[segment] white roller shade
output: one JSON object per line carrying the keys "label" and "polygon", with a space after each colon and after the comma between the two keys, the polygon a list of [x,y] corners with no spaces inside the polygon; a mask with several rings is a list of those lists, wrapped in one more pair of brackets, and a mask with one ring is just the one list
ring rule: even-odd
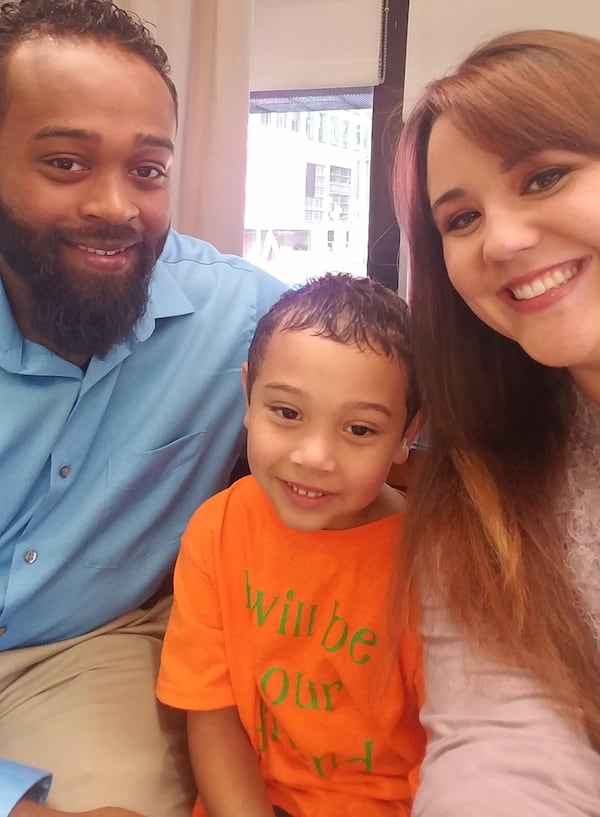
{"label": "white roller shade", "polygon": [[409,4],[409,17],[405,87],[405,114],[410,110],[426,83],[442,75],[464,57],[475,47],[494,35],[519,28],[551,28],[562,29],[600,37],[600,0],[504,0],[494,3],[475,0],[412,0]]}
{"label": "white roller shade", "polygon": [[376,85],[379,80],[379,58],[382,17],[382,0],[255,0],[255,12],[251,53],[250,80],[252,91],[353,87]]}

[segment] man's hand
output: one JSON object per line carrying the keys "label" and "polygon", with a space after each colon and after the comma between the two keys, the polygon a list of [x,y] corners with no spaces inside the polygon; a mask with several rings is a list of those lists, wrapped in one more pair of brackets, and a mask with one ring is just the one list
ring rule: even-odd
{"label": "man's hand", "polygon": [[10,813],[9,817],[144,817],[138,813],[118,807],[105,807],[83,812],[66,812],[53,809],[28,800],[21,800],[13,809]]}

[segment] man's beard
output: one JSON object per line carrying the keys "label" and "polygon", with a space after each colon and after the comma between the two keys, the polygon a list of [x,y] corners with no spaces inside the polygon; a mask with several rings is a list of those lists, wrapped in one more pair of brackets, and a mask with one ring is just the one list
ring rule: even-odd
{"label": "man's beard", "polygon": [[[148,299],[149,285],[154,266],[167,238],[168,230],[152,243],[146,233],[139,234],[132,226],[102,223],[77,231],[67,231],[56,228],[37,228],[18,219],[4,203],[0,200],[0,254],[11,269],[27,286],[29,299],[27,318],[29,327],[33,333],[64,356],[91,357],[105,357],[112,348],[126,338],[145,311]],[[105,241],[120,242],[124,247],[135,243],[136,263],[126,274],[92,273],[61,263],[60,252],[65,242],[92,247]]]}

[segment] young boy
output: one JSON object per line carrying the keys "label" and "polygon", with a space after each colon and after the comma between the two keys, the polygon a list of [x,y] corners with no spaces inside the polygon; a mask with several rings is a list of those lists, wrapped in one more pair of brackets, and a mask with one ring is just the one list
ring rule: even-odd
{"label": "young boy", "polygon": [[419,422],[409,349],[407,308],[402,299],[370,279],[330,274],[282,297],[259,322],[242,375],[247,407],[248,457],[252,473],[200,506],[185,532],[175,575],[175,600],[163,650],[157,693],[163,702],[188,711],[189,746],[200,797],[193,815],[215,817],[376,817],[409,815],[416,775],[426,742],[418,718],[421,661],[418,636],[411,628],[397,645],[390,631],[388,595],[391,574],[398,569],[404,498],[385,482],[391,465],[405,461]]}

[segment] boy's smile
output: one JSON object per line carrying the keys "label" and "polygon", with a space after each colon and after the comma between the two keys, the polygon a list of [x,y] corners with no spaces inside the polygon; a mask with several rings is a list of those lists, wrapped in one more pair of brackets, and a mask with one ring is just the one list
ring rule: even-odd
{"label": "boy's smile", "polygon": [[252,473],[273,504],[284,523],[299,530],[342,529],[368,523],[391,513],[390,496],[384,484],[391,465],[406,459],[407,449],[403,436],[406,419],[405,395],[406,377],[403,363],[397,359],[352,345],[346,345],[315,334],[315,330],[275,331],[270,340],[253,385],[245,418],[248,435],[248,455]]}

